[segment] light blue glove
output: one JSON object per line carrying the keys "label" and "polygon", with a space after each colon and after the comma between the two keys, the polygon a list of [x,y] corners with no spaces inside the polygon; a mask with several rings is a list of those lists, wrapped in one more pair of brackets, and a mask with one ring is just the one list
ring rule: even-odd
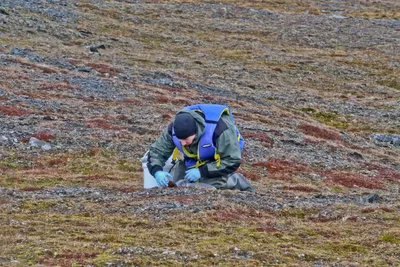
{"label": "light blue glove", "polygon": [[186,173],[185,178],[186,179],[192,182],[194,182],[200,179],[201,175],[199,169],[197,168],[193,168],[188,170],[184,173]]}
{"label": "light blue glove", "polygon": [[169,179],[172,179],[172,175],[170,173],[163,171],[157,171],[154,176],[157,182],[158,186],[168,186]]}

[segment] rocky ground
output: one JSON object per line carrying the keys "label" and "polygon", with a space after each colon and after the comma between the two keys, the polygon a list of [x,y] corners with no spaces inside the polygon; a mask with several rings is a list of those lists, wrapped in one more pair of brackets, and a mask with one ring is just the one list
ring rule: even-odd
{"label": "rocky ground", "polygon": [[[2,0],[0,4],[0,208],[0,266],[106,266],[156,265],[335,266],[394,266],[400,264],[399,244],[400,178],[400,5],[396,0],[368,1],[220,1],[43,0]],[[143,189],[143,177],[140,159],[150,145],[183,106],[197,103],[217,103],[230,105],[246,144],[243,161],[239,171],[252,180],[257,192],[251,193],[190,188]]]}

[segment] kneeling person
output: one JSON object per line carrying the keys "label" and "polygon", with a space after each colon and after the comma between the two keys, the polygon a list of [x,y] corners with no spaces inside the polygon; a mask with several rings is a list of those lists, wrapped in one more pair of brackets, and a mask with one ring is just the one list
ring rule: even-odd
{"label": "kneeling person", "polygon": [[[167,186],[169,180],[177,181],[184,178],[192,182],[199,181],[203,183],[209,184],[219,189],[238,189],[244,191],[254,191],[254,189],[244,176],[239,173],[234,173],[240,165],[241,155],[244,145],[244,141],[234,123],[234,120],[228,106],[209,104],[199,104],[186,107],[177,113],[173,122],[165,129],[163,133],[150,148],[148,156],[148,167],[149,171],[155,178],[159,186]],[[173,178],[168,172],[163,171],[163,166],[172,153],[175,155],[178,150],[184,155],[184,160],[178,162],[174,172],[175,174]]]}

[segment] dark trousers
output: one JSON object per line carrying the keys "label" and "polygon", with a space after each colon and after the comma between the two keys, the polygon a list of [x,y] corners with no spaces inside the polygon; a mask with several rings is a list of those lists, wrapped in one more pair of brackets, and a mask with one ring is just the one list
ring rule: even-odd
{"label": "dark trousers", "polygon": [[[213,177],[201,177],[199,181],[200,183],[204,183],[213,186],[218,189],[235,189],[243,191],[247,191],[254,192],[255,190],[251,184],[242,174],[238,173],[233,173],[227,176]],[[183,160],[178,160],[174,168],[173,180],[175,183],[185,177],[186,166]]]}

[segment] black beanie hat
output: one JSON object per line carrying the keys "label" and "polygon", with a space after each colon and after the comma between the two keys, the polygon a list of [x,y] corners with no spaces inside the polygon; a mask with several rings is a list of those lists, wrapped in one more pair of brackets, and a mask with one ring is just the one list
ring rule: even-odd
{"label": "black beanie hat", "polygon": [[195,120],[190,114],[186,113],[180,113],[176,115],[173,126],[175,134],[178,139],[184,139],[197,133],[197,126]]}

